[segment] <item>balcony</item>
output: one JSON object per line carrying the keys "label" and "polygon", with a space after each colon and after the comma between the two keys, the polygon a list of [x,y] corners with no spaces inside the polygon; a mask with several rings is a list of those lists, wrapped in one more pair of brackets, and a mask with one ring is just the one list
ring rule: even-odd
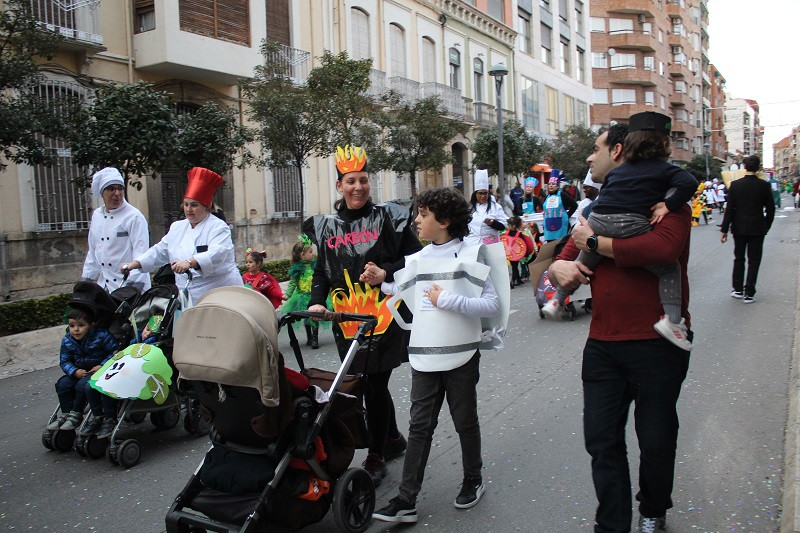
{"label": "balcony", "polygon": [[633,67],[612,67],[609,72],[609,79],[612,84],[638,85],[645,86],[655,86],[659,77],[655,71]]}
{"label": "balcony", "polygon": [[683,7],[679,2],[668,1],[666,6],[666,10],[667,14],[671,17],[676,17],[681,18],[686,15],[685,2]]}
{"label": "balcony", "polygon": [[454,115],[463,116],[466,114],[466,107],[460,90],[443,84],[432,82],[427,82],[422,84],[422,97],[425,98],[433,96],[437,96],[440,98],[442,107],[449,113]]}
{"label": "balcony", "polygon": [[678,78],[682,78],[693,77],[693,74],[686,64],[685,62],[674,62],[669,67],[669,72],[670,76]]}
{"label": "balcony", "polygon": [[695,155],[692,151],[688,149],[684,149],[673,147],[671,154],[672,161],[688,162],[692,160]]}
{"label": "balcony", "polygon": [[393,76],[388,79],[389,83],[389,89],[393,91],[400,96],[401,100],[406,103],[414,103],[420,99],[420,83],[416,81],[400,76]]}
{"label": "balcony", "polygon": [[610,13],[635,14],[642,14],[648,17],[653,17],[654,15],[653,11],[654,3],[652,0],[611,0],[607,2],[607,11]]}
{"label": "balcony", "polygon": [[686,120],[675,118],[673,118],[671,131],[674,133],[681,133],[686,134],[689,130],[691,126]]}
{"label": "balcony", "polygon": [[690,98],[688,94],[679,92],[674,92],[670,98],[670,103],[674,106],[685,106],[690,105],[694,103],[692,99]]}
{"label": "balcony", "polygon": [[494,125],[497,123],[495,106],[480,102],[475,102],[473,105],[474,110],[475,122],[479,125],[489,126]]}
{"label": "balcony", "polygon": [[651,33],[647,33],[640,31],[616,31],[609,32],[606,40],[608,48],[623,49],[632,49],[639,50],[643,52],[655,52],[654,46],[657,42],[656,37]]}
{"label": "balcony", "polygon": [[31,0],[31,9],[33,14],[42,26],[50,31],[58,32],[64,39],[60,44],[61,48],[67,50],[99,52],[104,51],[102,31],[100,25],[100,0]]}
{"label": "balcony", "polygon": [[632,114],[657,110],[654,106],[641,103],[624,103],[622,104],[613,104],[610,106],[610,113],[609,120],[626,121],[629,119]]}
{"label": "balcony", "polygon": [[366,93],[369,97],[376,99],[380,98],[387,90],[387,81],[386,73],[380,70],[372,68],[371,67],[369,75],[370,85]]}
{"label": "balcony", "polygon": [[[252,78],[255,66],[262,64],[264,59],[260,51],[260,44],[266,37],[266,7],[264,2],[250,2],[247,15],[250,31],[232,29],[238,33],[213,36],[182,30],[180,12],[183,2],[154,2],[154,28],[133,35],[134,58],[137,69],[169,76],[173,78],[182,77],[207,82],[235,85],[239,78]],[[288,75],[298,82],[303,82],[303,72],[306,76],[310,67],[310,54],[284,46],[278,53],[286,63]],[[216,22],[211,29],[218,27]]]}

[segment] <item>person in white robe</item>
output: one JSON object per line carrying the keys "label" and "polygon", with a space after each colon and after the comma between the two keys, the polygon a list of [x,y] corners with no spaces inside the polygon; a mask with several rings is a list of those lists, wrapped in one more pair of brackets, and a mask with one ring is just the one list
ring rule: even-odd
{"label": "person in white robe", "polygon": [[490,244],[500,241],[500,233],[506,230],[507,217],[503,209],[489,192],[488,170],[479,168],[475,173],[474,182],[474,191],[469,202],[472,207],[472,219],[469,224],[469,233],[464,239],[465,245]]}

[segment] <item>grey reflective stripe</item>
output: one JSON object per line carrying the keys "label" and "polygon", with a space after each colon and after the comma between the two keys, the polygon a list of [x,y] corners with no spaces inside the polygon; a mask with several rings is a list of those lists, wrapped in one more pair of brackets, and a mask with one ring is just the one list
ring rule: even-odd
{"label": "grey reflective stripe", "polygon": [[486,282],[463,271],[457,271],[459,272],[419,274],[417,274],[416,277],[398,286],[396,291],[399,293],[405,290],[419,281],[453,280],[460,279],[465,279],[478,287],[483,288]]}
{"label": "grey reflective stripe", "polygon": [[408,354],[446,354],[457,353],[472,350],[476,350],[479,348],[480,342],[474,342],[452,346],[434,347],[430,347],[408,346]]}

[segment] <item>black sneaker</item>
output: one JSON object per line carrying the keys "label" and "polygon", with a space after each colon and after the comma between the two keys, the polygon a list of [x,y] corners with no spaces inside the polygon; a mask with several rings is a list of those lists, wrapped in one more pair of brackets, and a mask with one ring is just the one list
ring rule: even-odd
{"label": "black sneaker", "polygon": [[459,509],[466,509],[475,506],[479,501],[485,491],[485,486],[482,481],[481,477],[475,478],[465,477],[463,481],[461,489],[454,503],[454,506]]}
{"label": "black sneaker", "polygon": [[666,531],[666,521],[665,516],[654,518],[649,518],[640,516],[636,533],[656,533]]}
{"label": "black sneaker", "polygon": [[373,513],[372,518],[379,521],[394,523],[416,523],[418,519],[416,510],[414,505],[410,503],[398,496],[390,500],[389,504]]}
{"label": "black sneaker", "polygon": [[364,468],[369,474],[375,487],[379,486],[382,480],[388,473],[388,469],[382,456],[376,453],[370,453],[362,464]]}
{"label": "black sneaker", "polygon": [[387,437],[384,443],[384,448],[383,452],[384,460],[387,461],[391,460],[400,456],[404,453],[407,447],[407,442],[402,433],[398,432],[398,436],[394,438]]}
{"label": "black sneaker", "polygon": [[103,417],[95,417],[84,426],[80,431],[80,435],[89,435],[97,433],[100,429],[104,422]]}
{"label": "black sneaker", "polygon": [[755,301],[754,296],[749,296],[745,295],[743,299],[743,303],[747,304],[752,303]]}
{"label": "black sneaker", "polygon": [[105,418],[102,423],[102,425],[96,437],[100,439],[107,438],[111,436],[118,422],[116,418]]}
{"label": "black sneaker", "polygon": [[730,295],[732,298],[741,299],[745,296],[744,295],[742,291],[738,291],[734,289],[731,293]]}

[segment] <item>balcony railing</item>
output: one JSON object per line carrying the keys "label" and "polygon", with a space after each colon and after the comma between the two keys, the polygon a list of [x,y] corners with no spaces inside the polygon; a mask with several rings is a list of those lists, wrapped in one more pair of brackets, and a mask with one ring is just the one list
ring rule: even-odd
{"label": "balcony railing", "polygon": [[433,96],[437,96],[441,99],[441,104],[448,113],[461,116],[465,115],[466,110],[463,98],[460,90],[443,84],[432,82],[422,83],[422,97],[425,98]]}
{"label": "balcony railing", "polygon": [[402,100],[409,103],[413,103],[419,100],[421,92],[420,91],[420,83],[401,76],[394,76],[389,78],[389,88],[400,96]]}
{"label": "balcony railing", "polygon": [[277,50],[268,54],[267,58],[267,62],[282,65],[281,71],[295,84],[302,85],[307,81],[311,66],[311,53],[306,51],[279,44]]}
{"label": "balcony railing", "polygon": [[33,16],[48,30],[60,33],[65,39],[62,45],[67,47],[74,46],[81,48],[103,48],[103,38],[100,23],[99,7],[101,0],[31,0],[31,8]]}
{"label": "balcony railing", "polygon": [[478,125],[494,125],[497,123],[496,118],[496,110],[494,106],[480,102],[476,102],[474,105],[475,120]]}
{"label": "balcony railing", "polygon": [[371,68],[369,74],[370,86],[367,91],[367,95],[372,98],[379,99],[387,90],[386,73],[377,69]]}

